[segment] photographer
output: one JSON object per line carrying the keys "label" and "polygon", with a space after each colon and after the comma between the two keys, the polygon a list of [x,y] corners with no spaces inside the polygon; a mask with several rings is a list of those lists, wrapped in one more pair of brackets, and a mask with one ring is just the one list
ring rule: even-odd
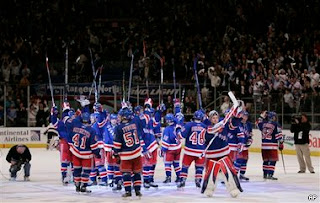
{"label": "photographer", "polygon": [[11,181],[15,181],[16,179],[17,173],[20,169],[21,170],[22,165],[24,164],[24,172],[25,176],[24,177],[24,181],[30,181],[29,177],[30,175],[30,168],[31,166],[29,162],[31,161],[31,155],[29,150],[28,147],[22,144],[21,144],[13,146],[10,150],[6,158],[6,159],[11,165],[9,171],[11,174]]}
{"label": "photographer", "polygon": [[309,143],[309,134],[311,127],[311,126],[306,115],[307,114],[302,114],[301,117],[292,117],[292,124],[290,130],[294,135],[294,142],[296,150],[298,160],[300,167],[300,171],[299,169],[298,173],[305,173],[306,169],[306,165],[311,173],[315,173],[312,164],[310,156]]}

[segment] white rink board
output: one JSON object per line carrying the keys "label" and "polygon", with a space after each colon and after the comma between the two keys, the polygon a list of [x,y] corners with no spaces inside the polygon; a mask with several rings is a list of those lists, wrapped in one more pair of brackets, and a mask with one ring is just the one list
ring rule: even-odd
{"label": "white rink board", "polygon": [[46,128],[42,127],[18,127],[12,128],[14,127],[11,127],[7,128],[0,128],[0,148],[2,148],[18,144],[24,144],[32,146],[45,146],[45,145],[47,141],[47,137],[43,134],[46,130]]}
{"label": "white rink board", "polygon": [[[310,152],[314,155],[320,155],[320,131],[316,131],[312,130],[309,134],[309,139],[310,143],[309,144]],[[282,131],[284,138],[284,153],[295,154],[295,147],[294,142],[293,133],[290,132],[290,130],[284,130]],[[261,148],[261,131],[260,131],[257,129],[253,129],[253,142],[251,146],[251,148],[258,149],[260,150]]]}
{"label": "white rink board", "polygon": [[[92,193],[88,195],[84,195],[76,194],[74,186],[62,186],[60,180],[59,155],[59,151],[47,151],[44,149],[36,149],[32,148],[31,175],[31,182],[20,182],[23,178],[23,172],[18,173],[18,182],[9,182],[0,173],[0,202],[95,202],[146,202],[150,203],[157,202],[164,202],[168,203],[175,202],[270,202],[312,202],[307,200],[310,194],[315,194],[319,197],[319,192],[320,188],[319,184],[319,165],[320,157],[312,157],[313,164],[315,169],[315,175],[308,172],[304,174],[296,174],[299,169],[296,156],[292,155],[284,155],[287,173],[285,175],[282,165],[281,160],[277,163],[275,175],[280,180],[276,181],[264,181],[262,177],[262,161],[260,153],[250,153],[247,172],[250,182],[241,183],[244,190],[237,199],[231,198],[226,191],[225,186],[219,183],[216,192],[212,198],[208,198],[200,194],[199,190],[195,188],[194,181],[194,169],[193,165],[190,167],[188,181],[186,187],[183,191],[178,191],[173,183],[169,186],[163,186],[162,182],[165,178],[164,166],[162,161],[159,157],[156,173],[155,181],[160,184],[159,189],[142,190],[143,196],[141,200],[137,201],[125,201],[121,199],[121,193],[113,193],[110,188],[100,187],[96,186],[92,188]],[[9,177],[8,169],[9,165],[5,160],[8,149],[1,149],[1,172],[5,177]],[[175,177],[173,174],[173,181]]]}

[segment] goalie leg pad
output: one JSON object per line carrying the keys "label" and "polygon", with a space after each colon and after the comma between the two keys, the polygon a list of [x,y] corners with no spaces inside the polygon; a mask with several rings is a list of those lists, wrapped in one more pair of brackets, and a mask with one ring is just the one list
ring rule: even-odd
{"label": "goalie leg pad", "polygon": [[[217,178],[217,176],[220,170],[220,162],[219,162],[212,160],[208,160],[206,166],[204,178],[201,190],[201,193],[203,193],[207,196],[211,197],[216,188]],[[210,180],[210,179],[212,179],[212,183]],[[212,175],[212,178],[211,177]]]}
{"label": "goalie leg pad", "polygon": [[229,157],[225,157],[219,160],[219,161],[221,165],[221,169],[225,177],[225,183],[228,191],[232,197],[236,197],[243,191],[240,185],[240,184],[239,180],[237,176],[230,160]]}

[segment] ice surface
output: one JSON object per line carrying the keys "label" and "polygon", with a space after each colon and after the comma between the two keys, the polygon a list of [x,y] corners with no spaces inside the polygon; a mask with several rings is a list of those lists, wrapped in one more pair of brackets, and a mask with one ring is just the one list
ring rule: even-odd
{"label": "ice surface", "polygon": [[[287,174],[284,174],[284,172],[281,160],[277,162],[275,176],[280,179],[277,181],[264,181],[262,177],[262,161],[260,153],[250,153],[246,176],[250,178],[250,182],[242,182],[242,186],[245,191],[236,198],[232,198],[227,192],[225,186],[219,183],[216,191],[213,197],[209,198],[201,194],[199,189],[196,188],[194,182],[194,166],[190,166],[188,181],[184,190],[177,190],[174,182],[168,185],[163,185],[162,182],[165,178],[164,166],[161,158],[159,158],[154,179],[160,184],[159,189],[155,189],[151,188],[147,190],[142,189],[143,196],[141,200],[132,200],[129,202],[146,202],[150,203],[157,202],[164,202],[168,203],[173,202],[319,202],[320,194],[319,174],[320,176],[319,165],[320,157],[311,157],[316,174],[310,174],[308,171],[304,174],[296,174],[299,169],[296,156],[290,155],[284,155]],[[113,193],[110,188],[99,186],[91,187],[92,193],[87,195],[77,194],[73,185],[66,186],[62,186],[60,179],[59,151],[48,151],[44,149],[30,149],[32,154],[30,182],[23,182],[23,171],[18,172],[17,182],[10,182],[5,178],[9,178],[9,174],[8,170],[9,166],[5,159],[8,149],[1,149],[1,155],[0,194],[0,202],[102,202],[128,202],[128,200],[121,200],[121,193]],[[309,201],[308,196],[315,193],[318,197],[315,201]],[[174,181],[175,177],[171,179]]]}

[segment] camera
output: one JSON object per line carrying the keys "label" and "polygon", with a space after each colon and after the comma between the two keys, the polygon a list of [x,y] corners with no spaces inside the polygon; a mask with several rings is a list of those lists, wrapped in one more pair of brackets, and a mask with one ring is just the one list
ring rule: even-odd
{"label": "camera", "polygon": [[296,120],[298,120],[298,123],[301,123],[301,116],[299,115],[293,115],[291,118],[291,122],[295,124],[296,124]]}

